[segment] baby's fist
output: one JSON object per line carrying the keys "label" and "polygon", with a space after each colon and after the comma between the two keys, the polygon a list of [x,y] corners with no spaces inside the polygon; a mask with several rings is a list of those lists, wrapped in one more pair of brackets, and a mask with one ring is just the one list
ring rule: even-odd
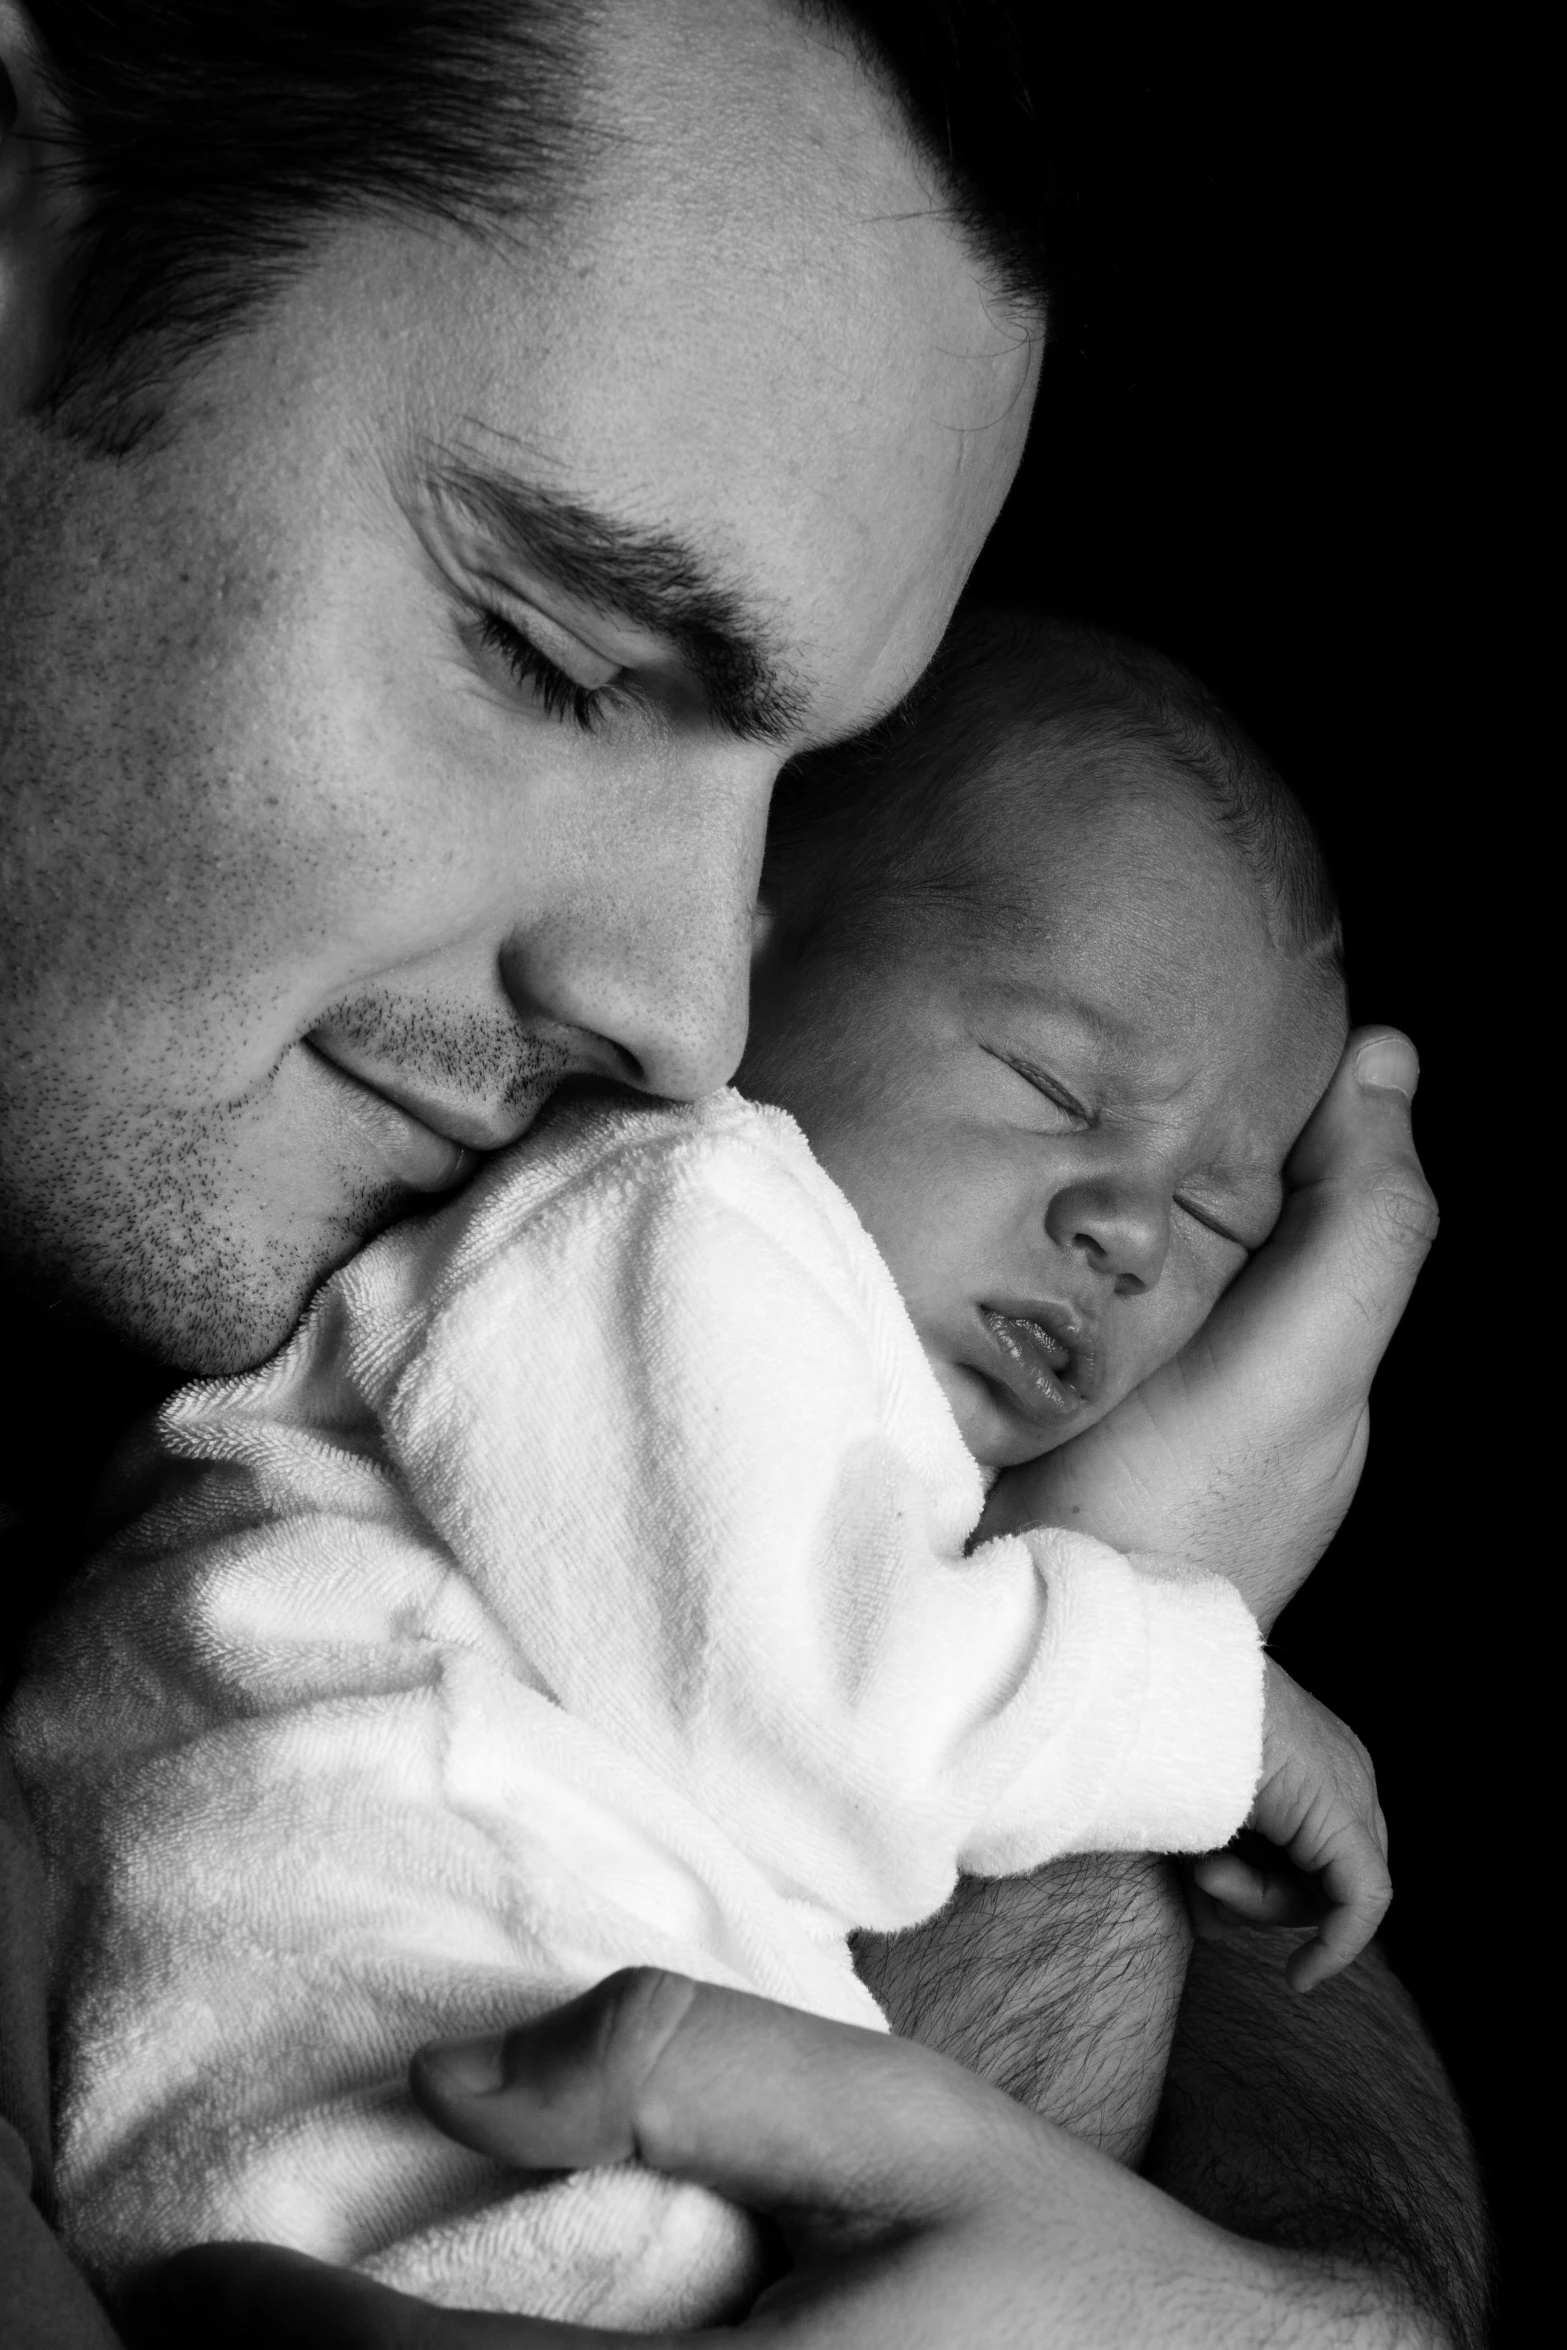
{"label": "baby's fist", "polygon": [[[1233,1849],[1203,1856],[1192,1872],[1203,1893],[1254,1925],[1317,1925],[1317,1934],[1294,1951],[1285,1970],[1292,1989],[1306,1991],[1348,1965],[1375,1935],[1392,1898],[1387,1832],[1368,1751],[1352,1731],[1269,1658],[1266,1669],[1262,1776],[1248,1824],[1285,1853],[1291,1869],[1256,1866]],[[1302,1887],[1296,1871],[1316,1882]]]}

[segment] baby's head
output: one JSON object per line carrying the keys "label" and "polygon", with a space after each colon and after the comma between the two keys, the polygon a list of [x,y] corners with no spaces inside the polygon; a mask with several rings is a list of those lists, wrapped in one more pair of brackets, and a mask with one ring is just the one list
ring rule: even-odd
{"label": "baby's head", "polygon": [[1017,613],[977,612],[960,621],[911,711],[867,742],[802,763],[781,796],[762,894],[769,919],[758,959],[742,1090],[790,1110],[880,1247],[972,1451],[993,1467],[1030,1459],[1077,1434],[1186,1343],[1277,1218],[1286,1154],[1333,1070],[1346,1030],[1338,926],[1330,882],[1308,822],[1283,783],[1198,683],[1163,656],[1080,627]]}

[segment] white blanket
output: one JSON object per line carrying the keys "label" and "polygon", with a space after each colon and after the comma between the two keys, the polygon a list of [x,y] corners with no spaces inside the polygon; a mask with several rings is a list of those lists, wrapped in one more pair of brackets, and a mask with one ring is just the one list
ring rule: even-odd
{"label": "white blanket", "polygon": [[1015,1872],[1076,1849],[1202,1848],[1225,1840],[1248,1811],[1260,1750],[1261,1667],[1252,1619],[1225,1583],[1148,1581],[1092,1539],[1049,1530],[964,1554],[982,1484],[875,1248],[788,1118],[729,1094],[690,1109],[593,1102],[564,1109],[443,1212],[385,1236],[329,1283],[295,1342],[259,1374],[185,1389],[163,1413],[164,1496],[104,1557],[42,1641],[6,1727],[51,1867],[62,2042],[59,2179],[66,2231],[96,2275],[111,2282],[147,2255],[224,2234],[277,2239],[452,2303],[652,2327],[718,2318],[752,2280],[749,2226],[711,2196],[628,2167],[532,2186],[445,2142],[407,2100],[404,2070],[421,2041],[515,2022],[629,1962],[660,1963],[876,2028],[882,2020],[848,1964],[846,1930],[912,1924],[947,1899],[958,1871]]}

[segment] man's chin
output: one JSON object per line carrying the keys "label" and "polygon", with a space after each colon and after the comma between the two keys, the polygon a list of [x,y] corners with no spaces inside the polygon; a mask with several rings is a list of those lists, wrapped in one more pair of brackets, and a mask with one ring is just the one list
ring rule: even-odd
{"label": "man's chin", "polygon": [[77,1333],[86,1350],[105,1340],[173,1373],[194,1376],[234,1375],[264,1363],[288,1342],[320,1286],[371,1239],[407,1214],[434,1204],[400,1187],[356,1201],[348,1213],[305,1220],[306,1234],[223,1227],[209,1214],[176,1234],[165,1227],[135,1231],[133,1247],[114,1247],[112,1230],[100,1229],[86,1248],[63,1245],[30,1248],[5,1250],[5,1288],[18,1309],[44,1313],[53,1329]]}
{"label": "man's chin", "polygon": [[324,1265],[316,1278],[299,1279],[280,1287],[259,1282],[226,1292],[221,1300],[164,1286],[154,1276],[122,1278],[101,1287],[89,1281],[69,1284],[24,1275],[6,1282],[7,1294],[22,1317],[42,1316],[56,1340],[79,1343],[85,1357],[104,1345],[125,1351],[166,1372],[191,1376],[229,1375],[253,1368],[278,1351],[295,1329],[315,1289],[332,1268]]}
{"label": "man's chin", "polygon": [[293,1337],[320,1287],[376,1236],[410,1213],[429,1208],[430,1202],[401,1190],[377,1214],[358,1217],[308,1248],[279,1243],[247,1262],[243,1256],[226,1256],[215,1280],[210,1276],[163,1289],[156,1301],[144,1301],[137,1318],[139,1330],[155,1327],[157,1357],[170,1367],[192,1376],[231,1376],[253,1369],[278,1353]]}

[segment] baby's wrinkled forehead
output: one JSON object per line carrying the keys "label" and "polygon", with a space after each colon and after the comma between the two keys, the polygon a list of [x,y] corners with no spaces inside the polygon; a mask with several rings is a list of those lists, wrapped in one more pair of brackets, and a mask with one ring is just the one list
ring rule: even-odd
{"label": "baby's wrinkled forehead", "polygon": [[[1026,950],[1029,941],[1071,935],[1084,945],[1119,938],[1129,959],[1140,963],[1197,929],[1212,956],[1248,965],[1265,947],[1292,958],[1330,940],[1304,939],[1282,910],[1272,877],[1178,764],[1147,744],[1109,739],[1055,740],[1055,729],[1018,726],[967,771],[950,772],[948,819],[930,848],[943,866],[946,897],[965,913],[975,949]],[[1337,973],[1330,950],[1318,959]]]}
{"label": "baby's wrinkled forehead", "polygon": [[1043,895],[1058,897],[1068,874],[1083,889],[1107,872],[1164,871],[1173,881],[1234,884],[1229,922],[1242,929],[1269,918],[1266,898],[1232,833],[1178,763],[1146,743],[1120,739],[1106,728],[1080,731],[1057,722],[1033,725],[1020,717],[966,767],[955,763],[945,782],[951,810],[944,845],[976,900],[987,898],[999,916],[1027,923]]}
{"label": "baby's wrinkled forehead", "polygon": [[1102,741],[1058,749],[1037,734],[1007,744],[965,793],[958,928],[975,998],[1008,1006],[1008,1033],[1027,1041],[1088,1107],[1161,1122],[1200,1094],[1214,1138],[1215,1173],[1266,1188],[1334,1066],[1346,1030],[1344,992],[1334,931],[1312,938],[1280,916],[1279,896],[1204,797],[1155,747]]}
{"label": "baby's wrinkled forehead", "polygon": [[[1341,935],[1335,896],[1319,842],[1301,806],[1275,769],[1196,681],[1156,654],[1110,643],[1097,669],[1082,659],[1081,633],[1045,627],[1045,645],[1055,648],[1057,668],[1019,658],[1016,642],[989,658],[975,654],[931,712],[927,756],[916,759],[916,801],[923,799],[925,851],[944,858],[966,894],[1009,925],[1028,920],[1032,900],[1053,875],[1133,874],[1150,864],[1162,871],[1172,906],[1191,920],[1218,920],[1243,948],[1256,922],[1281,953],[1320,965],[1324,983],[1342,983]],[[1104,902],[1100,918],[1117,920],[1114,904]]]}
{"label": "baby's wrinkled forehead", "polygon": [[1115,970],[1121,1013],[1155,1029],[1175,1018],[1244,1029],[1257,988],[1271,998],[1286,974],[1306,1031],[1342,1025],[1344,1005],[1339,917],[1323,854],[1305,814],[1277,771],[1203,685],[1163,654],[1092,628],[1027,611],[978,608],[964,614],[903,718],[865,741],[808,762],[802,785],[782,792],[766,877],[779,904],[796,906],[801,939],[872,953],[895,936],[899,956],[976,958],[1005,965],[1044,957],[1054,980]]}

